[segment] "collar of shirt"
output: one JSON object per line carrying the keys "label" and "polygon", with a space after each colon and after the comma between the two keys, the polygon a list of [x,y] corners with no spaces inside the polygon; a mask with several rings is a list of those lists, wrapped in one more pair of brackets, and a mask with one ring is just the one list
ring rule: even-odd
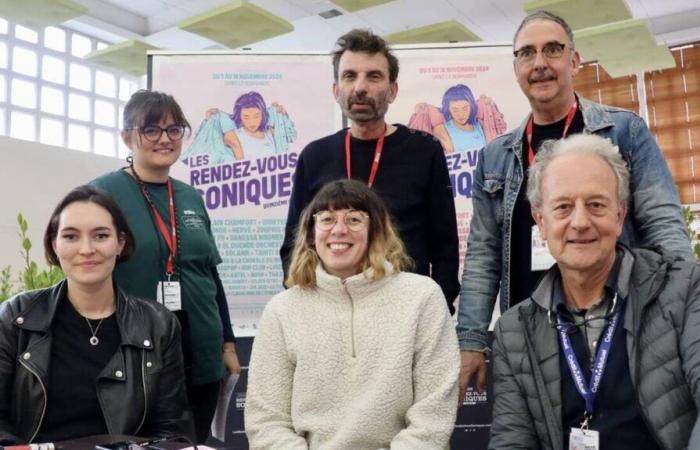
{"label": "collar of shirt", "polygon": [[[621,277],[621,269],[623,257],[623,250],[618,248],[616,252],[616,258],[612,269],[609,274],[604,286],[604,293],[602,298],[594,305],[590,309],[591,313],[596,316],[604,316],[609,310],[612,299],[617,291],[620,300],[624,297],[622,292],[627,292],[626,286],[621,285],[629,280],[629,276]],[[581,311],[567,306],[565,293],[561,281],[561,274],[554,279],[552,294],[552,310],[570,322],[578,323],[583,321],[583,316],[580,320],[576,320],[575,315],[582,316]]]}

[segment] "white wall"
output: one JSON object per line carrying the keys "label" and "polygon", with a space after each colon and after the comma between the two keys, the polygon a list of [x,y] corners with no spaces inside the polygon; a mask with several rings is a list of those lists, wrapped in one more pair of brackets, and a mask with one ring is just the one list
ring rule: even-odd
{"label": "white wall", "polygon": [[22,212],[29,224],[29,232],[33,247],[29,254],[43,269],[46,265],[43,255],[42,237],[48,218],[59,200],[73,187],[87,182],[101,174],[118,168],[126,164],[123,160],[62,148],[0,136],[0,269],[9,265],[13,267],[13,279],[17,277],[19,268],[23,267],[20,251],[19,229],[16,220],[18,212]]}

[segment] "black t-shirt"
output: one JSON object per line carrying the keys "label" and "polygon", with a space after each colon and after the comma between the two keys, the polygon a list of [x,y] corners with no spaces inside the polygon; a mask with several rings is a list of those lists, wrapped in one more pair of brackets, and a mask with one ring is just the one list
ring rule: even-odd
{"label": "black t-shirt", "polygon": [[64,297],[59,302],[50,330],[52,342],[51,357],[47,389],[48,400],[46,412],[36,442],[47,442],[108,433],[97,395],[97,377],[118,350],[121,339],[115,313],[103,320],[91,320],[92,330],[97,329],[95,335],[100,341],[95,347],[89,342],[92,335],[85,317],[79,314],[68,299]]}
{"label": "black t-shirt", "polygon": [[[529,202],[526,195],[527,190],[528,150],[527,137],[523,136],[523,143],[522,157],[524,178],[514,207],[511,234],[510,297],[510,307],[529,297],[537,282],[544,271],[531,271],[531,230],[535,222],[531,214]],[[560,139],[563,134],[566,118],[548,125],[533,125],[532,147],[536,154],[540,146],[545,140],[554,139]],[[584,128],[583,113],[578,109],[566,135],[581,133]]]}

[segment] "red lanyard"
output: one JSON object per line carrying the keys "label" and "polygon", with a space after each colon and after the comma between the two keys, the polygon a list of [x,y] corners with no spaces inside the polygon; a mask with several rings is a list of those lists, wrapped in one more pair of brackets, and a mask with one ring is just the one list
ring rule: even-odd
{"label": "red lanyard", "polygon": [[[535,158],[535,155],[532,146],[533,124],[533,119],[532,114],[528,121],[526,131],[526,135],[528,147],[528,157],[529,165],[532,165]],[[562,138],[566,137],[569,128],[573,120],[577,110],[577,101],[575,100],[570,109],[567,115],[563,131]]]}
{"label": "red lanyard", "polygon": [[[378,138],[375,149],[374,157],[371,168],[368,181],[368,185],[371,189],[375,180],[378,170],[383,149],[384,139],[387,128],[385,123],[384,128],[381,136]],[[345,150],[346,168],[347,178],[351,180],[351,151],[350,147],[351,139],[351,131],[348,129],[345,140]]]}
{"label": "red lanyard", "polygon": [[169,255],[166,264],[166,275],[171,276],[174,272],[174,262],[177,251],[177,237],[174,201],[174,197],[171,179],[168,179],[167,184],[170,219],[170,231],[150,198],[150,196],[143,183],[139,184],[142,192],[148,203],[151,209],[159,230],[164,239],[169,250]]}

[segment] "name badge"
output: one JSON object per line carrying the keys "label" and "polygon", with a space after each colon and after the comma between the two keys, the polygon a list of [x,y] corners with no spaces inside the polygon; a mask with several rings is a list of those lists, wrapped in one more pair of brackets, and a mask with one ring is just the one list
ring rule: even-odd
{"label": "name badge", "polygon": [[599,450],[599,435],[598,431],[578,428],[571,428],[571,431],[569,441],[569,450]]}
{"label": "name badge", "polygon": [[157,286],[157,301],[162,304],[163,304],[171,311],[181,310],[182,308],[180,283],[177,281],[160,281]]}
{"label": "name badge", "polygon": [[533,225],[531,233],[531,271],[541,271],[546,270],[553,266],[556,262],[548,248],[547,241],[540,236],[540,231],[537,225]]}

